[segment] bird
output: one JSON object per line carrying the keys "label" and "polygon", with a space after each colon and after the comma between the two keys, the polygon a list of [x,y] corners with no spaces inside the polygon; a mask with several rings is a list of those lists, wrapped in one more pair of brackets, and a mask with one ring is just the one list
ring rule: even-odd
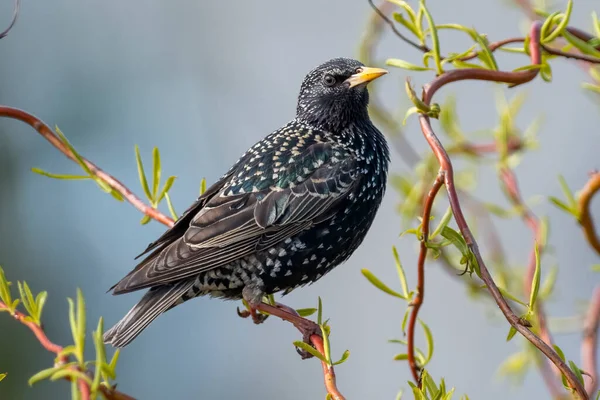
{"label": "bird", "polygon": [[118,348],[126,346],[161,314],[192,298],[206,296],[232,300],[245,300],[253,312],[265,296],[278,293],[285,295],[297,288],[315,282],[349,258],[362,242],[370,228],[384,196],[390,159],[389,148],[384,136],[370,120],[368,112],[369,95],[366,84],[388,73],[385,69],[369,67],[351,58],[334,58],[316,67],[306,75],[300,87],[295,118],[249,148],[229,170],[200,196],[171,227],[139,256],[146,256],[136,267],[109,290],[115,295],[148,289],[139,302],[115,325],[104,334],[104,342]]}

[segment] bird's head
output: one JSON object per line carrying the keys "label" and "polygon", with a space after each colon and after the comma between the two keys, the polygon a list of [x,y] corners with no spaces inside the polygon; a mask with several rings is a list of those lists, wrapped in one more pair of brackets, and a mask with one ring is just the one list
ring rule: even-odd
{"label": "bird's head", "polygon": [[298,100],[297,113],[297,119],[330,131],[337,131],[344,128],[353,123],[368,120],[367,108],[369,98],[366,86],[371,81],[387,73],[384,69],[367,67],[357,60],[345,58],[337,58],[326,62],[317,67],[307,74],[302,84]]}

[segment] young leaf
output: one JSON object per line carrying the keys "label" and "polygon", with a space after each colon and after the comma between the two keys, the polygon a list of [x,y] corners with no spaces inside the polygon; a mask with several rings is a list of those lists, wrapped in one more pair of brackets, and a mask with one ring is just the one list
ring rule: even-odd
{"label": "young leaf", "polygon": [[432,16],[426,6],[424,0],[420,0],[419,7],[420,5],[419,11],[424,15],[427,20],[429,27],[431,35],[432,45],[432,49],[436,67],[437,73],[439,75],[443,74],[444,72],[441,62],[441,56],[439,39],[438,35],[437,28],[434,21]]}
{"label": "young leaf", "polygon": [[302,341],[296,341],[292,343],[295,344],[293,345],[309,353],[320,360],[321,361],[329,364],[329,361],[325,358],[323,354],[322,354],[313,347],[310,345]]}
{"label": "young leaf", "polygon": [[434,343],[432,334],[430,329],[423,321],[419,319],[419,321],[423,328],[426,338],[428,348],[427,355],[422,365],[423,366],[425,366],[431,359],[433,354],[434,348]]}
{"label": "young leaf", "polygon": [[386,60],[386,65],[387,65],[408,70],[413,71],[428,71],[432,70],[430,68],[416,65],[400,59],[395,59],[391,58]]}
{"label": "young leaf", "polygon": [[43,370],[33,375],[28,381],[28,385],[31,386],[35,383],[39,382],[39,381],[47,379],[60,369],[64,368],[65,367],[61,365],[61,366],[54,367]]}
{"label": "young leaf", "polygon": [[152,202],[153,198],[149,188],[144,168],[140,153],[139,147],[135,144],[135,153],[139,177],[141,185],[148,199]]}
{"label": "young leaf", "polygon": [[203,195],[206,190],[206,179],[204,178],[202,178],[201,182],[200,191],[200,195]]}
{"label": "young leaf", "polygon": [[405,297],[391,289],[381,281],[367,269],[362,269],[361,272],[369,281],[369,282],[382,291],[388,294],[402,299],[406,299]]}
{"label": "young leaf", "polygon": [[38,168],[33,167],[35,168],[31,168],[31,171],[37,174],[51,178],[55,179],[66,180],[80,180],[91,179],[91,176],[81,175],[57,174],[51,173]]}
{"label": "young leaf", "polygon": [[153,177],[152,198],[157,200],[158,189],[160,184],[161,172],[161,166],[160,153],[158,148],[154,146],[153,151]]}
{"label": "young leaf", "polygon": [[545,38],[542,36],[541,42],[545,44],[551,42],[561,35],[567,26],[569,22],[573,6],[573,0],[568,0],[567,7],[564,15],[561,16],[561,21],[553,31],[548,34]]}
{"label": "young leaf", "polygon": [[541,273],[541,266],[539,250],[537,242],[534,249],[535,255],[535,268],[534,273],[531,284],[529,306],[530,312],[535,313],[535,303],[537,299],[538,294],[540,285]]}
{"label": "young leaf", "polygon": [[400,354],[396,354],[398,355],[394,356],[394,360],[399,361],[409,360],[408,359],[408,354],[404,353]]}
{"label": "young leaf", "polygon": [[514,337],[517,332],[516,328],[512,326],[511,327],[507,336],[506,341],[508,342]]}
{"label": "young leaf", "polygon": [[169,212],[174,220],[178,220],[178,216],[174,208],[168,192],[166,192],[165,195],[165,200],[166,200],[169,211]]}
{"label": "young leaf", "polygon": [[394,245],[392,248],[395,264],[401,285],[403,293],[404,299],[408,299],[409,295],[408,291],[408,287],[405,273],[401,263],[397,249]]}
{"label": "young leaf", "polygon": [[296,312],[302,317],[307,317],[314,314],[317,310],[316,308],[306,308],[302,309],[296,309]]}
{"label": "young leaf", "polygon": [[332,365],[339,365],[343,363],[348,359],[350,354],[349,350],[346,350],[342,355],[342,356],[339,361],[333,363]]}
{"label": "young leaf", "polygon": [[174,183],[176,176],[171,176],[169,177],[168,177],[163,188],[157,198],[157,203],[160,202],[171,188]]}
{"label": "young leaf", "polygon": [[318,300],[318,306],[317,323],[320,325],[322,325],[322,301],[319,295]]}

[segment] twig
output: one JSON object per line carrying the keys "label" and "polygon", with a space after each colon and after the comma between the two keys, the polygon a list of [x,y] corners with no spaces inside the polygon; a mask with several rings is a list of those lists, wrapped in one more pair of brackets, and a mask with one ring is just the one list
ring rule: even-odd
{"label": "twig", "polygon": [[425,52],[431,51],[426,45],[417,43],[411,40],[404,35],[397,29],[395,25],[384,12],[383,12],[374,4],[373,0],[368,0],[368,2],[373,9],[390,27],[394,34],[406,43],[420,51]]}
{"label": "twig", "polygon": [[583,337],[581,349],[582,355],[582,365],[583,369],[589,376],[587,380],[584,376],[586,382],[585,386],[588,394],[591,399],[594,395],[598,386],[598,373],[596,356],[598,348],[598,330],[600,322],[600,286],[597,286],[594,290],[584,324]]}
{"label": "twig", "polygon": [[[528,208],[523,200],[518,184],[517,179],[513,171],[507,167],[500,168],[500,180],[503,184],[507,196],[513,205],[521,210],[521,217],[532,233],[534,238],[534,246],[531,251],[528,264],[523,283],[526,296],[528,298],[531,290],[531,284],[534,277],[536,262],[535,246],[537,246],[540,258],[545,249],[540,222],[533,212]],[[560,397],[560,387],[557,380],[552,375],[552,368],[560,381],[561,375],[560,371],[553,366],[548,359],[544,359],[539,367],[543,378],[554,399]],[[536,303],[536,314],[539,327],[540,336],[548,346],[552,347],[553,343],[551,335],[547,325],[546,317],[542,303],[539,299]]]}
{"label": "twig", "polygon": [[[31,321],[27,320],[26,315],[16,310],[11,315],[18,321],[29,328],[33,333],[41,345],[48,351],[57,355],[56,362],[57,365],[61,365],[66,363],[68,359],[65,355],[61,355],[64,349],[63,347],[52,342],[47,336],[41,326]],[[115,389],[100,385],[99,389],[107,400],[135,400],[135,398],[115,390]],[[90,396],[90,384],[83,379],[79,379],[78,384],[83,400],[89,400]],[[0,309],[7,310],[10,312],[10,308],[0,300]],[[70,367],[70,369],[81,371],[77,367]],[[66,380],[71,380],[67,376]]]}
{"label": "twig", "polygon": [[[454,183],[453,168],[452,163],[447,153],[431,127],[430,118],[424,114],[420,114],[419,119],[424,136],[439,162],[441,168],[444,172],[444,182],[453,214],[460,231],[478,264],[481,276],[492,296],[508,321],[513,327],[551,360],[566,378],[569,385],[580,399],[588,399],[587,393],[575,375],[553,349],[526,327],[521,320],[512,310],[500,292],[489,272],[481,255],[477,244],[463,214]],[[450,83],[462,80],[481,80],[507,83],[514,87],[523,84],[532,80],[537,76],[538,70],[511,72],[474,69],[461,69],[447,72],[439,76],[423,89],[423,101],[426,105],[430,105],[434,94],[441,88]],[[540,66],[541,60],[540,33],[541,23],[537,21],[532,24],[530,32],[530,44],[531,64]],[[429,220],[424,220],[423,224],[429,224]]]}
{"label": "twig", "polygon": [[[113,189],[121,194],[123,198],[144,214],[155,220],[171,227],[174,223],[173,219],[163,214],[159,211],[146,204],[136,195],[122,183],[111,175],[105,172],[87,159],[82,159],[95,176],[103,181]],[[0,106],[0,117],[12,118],[24,122],[32,127],[57,149],[73,161],[77,161],[75,155],[64,144],[53,130],[41,120],[26,111],[6,106]]]}
{"label": "twig", "polygon": [[586,238],[590,244],[600,256],[600,239],[596,232],[594,222],[591,215],[590,208],[590,204],[593,197],[600,189],[600,172],[597,171],[591,174],[590,178],[580,193],[578,201],[579,214],[579,222],[583,229]]}
{"label": "twig", "polygon": [[[83,160],[92,173],[99,179],[103,181],[113,189],[120,193],[123,197],[139,211],[153,219],[169,227],[173,226],[174,220],[166,215],[146,204],[128,188],[113,176],[105,172],[97,166],[87,159],[83,158]],[[56,148],[70,159],[76,162],[76,157],[72,153],[63,143],[53,130],[49,128],[46,124],[36,117],[22,110],[5,106],[0,106],[0,117],[5,117],[19,120],[26,123],[32,127]],[[324,378],[327,390],[333,396],[335,400],[344,400],[344,397],[340,394],[335,385],[335,375],[333,367],[328,365],[323,365]],[[314,341],[311,335],[311,342],[320,352],[324,352],[322,339]],[[44,333],[40,330],[33,330],[36,335]],[[310,321],[303,318],[306,321]]]}
{"label": "twig", "polygon": [[10,31],[14,26],[17,20],[19,12],[20,6],[20,0],[15,0],[13,13],[11,21],[6,29],[0,33],[0,39],[1,39],[7,36]]}
{"label": "twig", "polygon": [[426,197],[423,211],[422,224],[422,236],[420,246],[420,251],[418,261],[418,277],[415,297],[411,303],[412,310],[408,324],[407,335],[408,361],[411,372],[415,381],[421,384],[420,373],[421,367],[417,365],[415,357],[415,348],[414,343],[415,333],[415,329],[419,311],[424,299],[425,289],[425,274],[424,270],[427,253],[427,244],[429,233],[429,222],[435,198],[438,192],[444,183],[445,170],[440,169],[432,187]]}

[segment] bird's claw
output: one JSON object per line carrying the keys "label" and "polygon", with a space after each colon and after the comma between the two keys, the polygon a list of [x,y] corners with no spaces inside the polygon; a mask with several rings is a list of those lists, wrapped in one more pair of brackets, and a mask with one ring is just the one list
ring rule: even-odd
{"label": "bird's claw", "polygon": [[269,316],[265,314],[261,314],[252,309],[248,310],[245,310],[241,311],[238,306],[237,309],[237,313],[239,317],[244,318],[252,317],[253,322],[258,325],[259,324],[263,323],[268,317]]}
{"label": "bird's claw", "polygon": [[[316,335],[322,338],[321,328],[316,324],[308,321],[312,323],[305,326],[301,327],[301,329],[303,336],[303,342],[314,348],[311,340],[311,336]],[[296,347],[296,350],[303,360],[306,359],[313,358],[314,356],[306,350]]]}

